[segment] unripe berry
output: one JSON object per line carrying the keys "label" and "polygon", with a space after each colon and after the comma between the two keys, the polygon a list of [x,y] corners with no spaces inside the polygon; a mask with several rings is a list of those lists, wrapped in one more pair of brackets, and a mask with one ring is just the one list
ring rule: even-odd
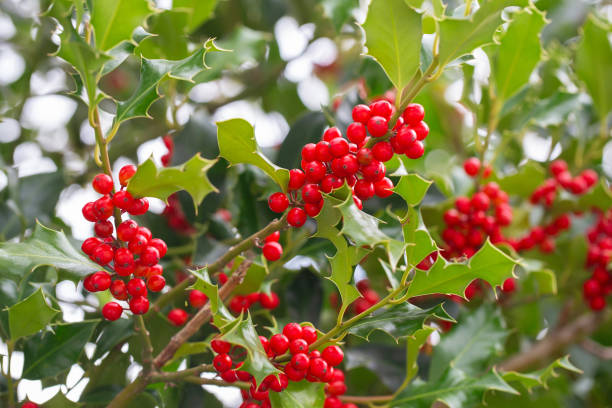
{"label": "unripe berry", "polygon": [[94,190],[100,194],[105,195],[111,193],[114,187],[112,178],[108,175],[102,173],[95,176],[92,183]]}
{"label": "unripe berry", "polygon": [[355,122],[349,125],[347,129],[347,137],[350,142],[360,145],[364,141],[367,136],[367,131],[365,126],[363,123]]}
{"label": "unripe berry", "polygon": [[323,135],[323,141],[329,142],[334,139],[342,137],[342,135],[340,131],[337,127],[331,127],[327,129],[326,129]]}
{"label": "unripe berry", "polygon": [[422,105],[415,103],[410,103],[406,108],[402,114],[404,120],[407,125],[413,126],[417,124],[423,120],[425,116],[425,111]]}
{"label": "unripe berry", "polygon": [[354,107],[352,111],[352,117],[355,122],[359,122],[363,124],[366,124],[372,115],[370,108],[366,105],[362,104],[359,104]]}
{"label": "unripe berry", "polygon": [[110,321],[114,321],[120,318],[123,311],[122,307],[117,303],[115,302],[108,302],[103,306],[102,310],[102,314],[104,318]]}
{"label": "unripe berry", "polygon": [[146,297],[142,296],[137,296],[132,298],[129,302],[129,306],[132,313],[137,314],[137,315],[144,314],[148,311],[149,307],[149,301]]}
{"label": "unripe berry", "polygon": [[282,257],[283,250],[282,246],[277,242],[268,242],[263,246],[262,251],[264,256],[267,260],[271,262],[276,261]]}
{"label": "unripe berry", "polygon": [[291,209],[288,214],[287,220],[289,224],[290,225],[297,228],[303,226],[306,221],[307,216],[304,210],[300,208],[296,207]]}
{"label": "unripe berry", "polygon": [[133,278],[128,282],[127,287],[128,294],[134,297],[141,296],[145,296],[147,293],[147,291],[145,283],[142,279],[138,278]]}
{"label": "unripe berry", "polygon": [[94,207],[94,203],[92,202],[88,202],[83,206],[82,211],[83,216],[87,221],[94,222],[99,218],[96,217],[98,217]]}
{"label": "unripe berry", "polygon": [[215,368],[218,372],[222,373],[232,368],[232,360],[231,358],[228,354],[224,353],[223,354],[219,354],[213,358],[213,364]]}
{"label": "unripe berry", "polygon": [[153,292],[160,292],[165,286],[166,282],[164,277],[160,275],[151,275],[147,280],[147,288]]}
{"label": "unripe berry", "polygon": [[384,141],[380,142],[373,146],[372,150],[372,154],[375,159],[381,162],[385,162],[390,160],[393,156],[393,149],[390,142]]}
{"label": "unripe berry", "polygon": [[149,206],[149,201],[145,198],[137,198],[139,199],[134,199],[134,200],[131,205],[127,210],[130,214],[135,215],[141,215],[145,214],[148,210]]}
{"label": "unripe berry", "polygon": [[332,345],[325,348],[322,353],[322,357],[329,365],[334,367],[340,364],[343,360],[344,355],[342,349],[336,345]]}
{"label": "unripe berry", "polygon": [[113,223],[108,220],[100,220],[95,223],[94,227],[94,231],[95,235],[101,238],[105,238],[111,236],[114,230],[114,228]]}
{"label": "unripe berry", "polygon": [[126,165],[121,168],[119,172],[119,179],[121,186],[125,187],[128,183],[128,182],[136,172],[137,170],[136,166],[132,165]]}
{"label": "unripe berry", "polygon": [[290,176],[288,186],[289,190],[296,190],[302,187],[306,179],[306,177],[303,171],[299,169],[293,169],[291,170],[290,171]]}
{"label": "unripe berry", "polygon": [[382,137],[387,133],[388,129],[388,124],[387,119],[380,116],[372,116],[367,123],[367,129],[371,136],[376,137]]}
{"label": "unripe berry", "polygon": [[174,325],[177,326],[181,326],[185,324],[188,318],[188,316],[187,312],[181,309],[176,308],[171,310],[170,311],[167,316],[169,321]]}

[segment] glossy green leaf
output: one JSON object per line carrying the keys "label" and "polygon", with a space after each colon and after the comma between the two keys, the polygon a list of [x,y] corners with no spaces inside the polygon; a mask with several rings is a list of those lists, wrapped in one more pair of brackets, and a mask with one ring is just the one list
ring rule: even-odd
{"label": "glossy green leaf", "polygon": [[148,117],[148,110],[152,103],[160,97],[158,93],[158,87],[162,81],[168,78],[172,78],[178,80],[191,82],[196,75],[207,68],[205,61],[205,57],[208,52],[215,51],[223,51],[216,46],[212,40],[208,40],[203,47],[196,51],[188,57],[181,60],[174,61],[142,58],[140,73],[140,81],[136,89],[129,99],[118,103],[116,115],[114,121],[116,127],[118,124],[127,120],[139,117]]}
{"label": "glossy green leaf", "polygon": [[83,406],[81,403],[76,403],[70,400],[60,391],[52,398],[45,403],[45,408],[75,408]]}
{"label": "glossy green leaf", "polygon": [[325,400],[324,383],[312,383],[305,380],[298,382],[289,381],[289,386],[280,393],[273,392],[269,392],[272,408],[323,408]]}
{"label": "glossy green leaf", "polygon": [[558,375],[555,369],[563,369],[578,374],[582,374],[582,370],[574,366],[569,360],[569,356],[567,355],[556,360],[543,369],[528,373],[521,373],[513,371],[506,372],[501,375],[503,379],[508,382],[519,382],[529,391],[538,386],[547,387],[550,379]]}
{"label": "glossy green leaf", "polygon": [[225,341],[242,346],[246,349],[247,355],[245,362],[242,369],[252,374],[258,385],[268,375],[278,373],[278,371],[272,364],[267,356],[249,315],[226,332],[222,331],[222,337]]}
{"label": "glossy green leaf", "polygon": [[612,192],[604,180],[600,180],[595,186],[585,194],[581,195],[578,199],[578,209],[584,209],[597,208],[603,211],[606,211],[612,207]]}
{"label": "glossy green leaf", "polygon": [[424,382],[418,378],[400,393],[396,397],[389,405],[393,408],[430,408],[433,403],[437,401],[441,402],[450,408],[461,408],[480,403],[485,392],[491,390],[513,394],[519,394],[511,387],[494,371],[490,372],[477,378],[468,377],[465,373],[450,366],[441,378],[435,381]]}
{"label": "glossy green leaf", "polygon": [[[563,92],[557,92],[545,99],[538,100],[533,106],[522,115],[517,118],[516,123],[516,128],[521,129],[529,123],[533,122],[542,127],[559,125],[565,121],[570,113],[577,111],[580,106],[580,94],[574,94]],[[502,115],[504,114],[502,109]]]}
{"label": "glossy green leaf", "polygon": [[528,161],[519,168],[517,172],[505,175],[495,180],[504,191],[513,196],[516,195],[527,198],[530,197],[533,192],[538,187],[547,179],[547,171],[539,164],[532,161]]}
{"label": "glossy green leaf", "polygon": [[439,33],[440,37],[439,50],[439,60],[441,65],[444,66],[455,59],[472,52],[474,49],[494,42],[494,34],[497,29],[502,23],[502,19],[501,15],[504,8],[510,6],[525,6],[528,0],[489,0],[482,2],[480,8],[469,18],[445,18],[439,22]]}
{"label": "glossy green leaf", "polygon": [[375,0],[370,3],[366,20],[363,25],[366,35],[366,45],[369,54],[380,64],[395,87],[399,90],[403,89],[413,77],[419,68],[422,32],[421,23],[421,16],[403,0]]}
{"label": "glossy green leaf", "polygon": [[12,340],[16,340],[22,337],[26,337],[36,333],[45,328],[60,311],[52,308],[47,303],[41,288],[25,299],[9,307],[8,313],[10,336]]}
{"label": "glossy green leaf", "polygon": [[160,59],[177,60],[185,58],[189,55],[188,47],[187,28],[190,16],[188,10],[166,10],[153,16],[149,20],[147,30],[153,35],[145,39],[140,43],[135,51],[136,54],[148,59]]}
{"label": "glossy green leaf", "polygon": [[401,177],[394,189],[394,192],[402,197],[409,206],[416,206],[423,200],[432,182],[423,178],[417,174],[409,174]]}
{"label": "glossy green leaf", "polygon": [[210,346],[209,342],[205,341],[200,341],[198,342],[187,342],[182,344],[175,353],[172,359],[168,364],[169,365],[180,360],[189,355],[202,354],[207,352],[210,350]]}
{"label": "glossy green leaf", "polygon": [[134,322],[130,319],[120,319],[115,321],[106,323],[100,334],[95,341],[96,349],[93,356],[93,360],[96,360],[122,342],[134,335]]}
{"label": "glossy green leaf", "polygon": [[591,14],[587,19],[583,27],[583,35],[576,53],[575,68],[579,78],[585,83],[586,88],[592,99],[601,120],[604,120],[612,109],[612,84],[609,78],[612,77],[612,46],[610,43],[609,36],[612,31],[611,24],[600,19]]}
{"label": "glossy green leaf", "polygon": [[501,286],[504,280],[512,276],[516,261],[511,258],[492,244],[488,239],[478,252],[466,263],[452,263],[439,256],[433,266],[427,271],[417,270],[407,292],[410,297],[437,293],[464,296],[464,290],[471,281],[478,278],[487,281],[492,287]]}
{"label": "glossy green leaf", "polygon": [[436,318],[453,322],[455,321],[448,315],[441,304],[429,308],[423,309],[406,302],[380,309],[371,315],[360,320],[348,330],[349,333],[367,340],[373,332],[379,330],[389,335],[397,342],[399,339],[414,335],[418,330],[423,328],[426,321]]}
{"label": "glossy green leaf", "polygon": [[[267,268],[257,262],[252,262],[248,269],[245,277],[241,284],[236,287],[233,293],[238,294],[247,294],[255,292],[258,292],[265,278],[268,274]],[[239,266],[244,260],[245,258],[241,256],[235,258],[231,269],[231,273],[234,273]]]}
{"label": "glossy green leaf", "polygon": [[68,271],[77,276],[82,277],[101,268],[72,246],[63,232],[50,229],[38,223],[37,224],[31,237],[20,243],[8,242],[0,243],[0,270],[16,278],[23,278],[34,269],[42,265],[49,266]]}
{"label": "glossy green leaf", "polygon": [[220,301],[218,294],[218,286],[212,283],[209,276],[206,268],[195,270],[189,270],[190,273],[197,277],[197,281],[191,288],[199,290],[202,292],[208,297],[211,306],[211,310],[214,315],[218,312]]}
{"label": "glossy green leaf", "polygon": [[279,185],[283,191],[287,191],[287,187],[289,179],[289,170],[278,167],[261,153],[257,144],[253,127],[250,123],[243,119],[231,119],[221,122],[217,122],[217,132],[220,155],[229,161],[230,165],[245,164],[251,164],[261,169]]}
{"label": "glossy green leaf", "polygon": [[52,327],[53,333],[49,332],[41,333],[27,340],[23,347],[24,357],[23,377],[30,379],[40,379],[52,377],[68,369],[78,360],[79,356],[83,353],[84,347],[91,337],[95,328],[99,321],[96,320],[73,323],[59,324]]}
{"label": "glossy green leaf", "polygon": [[202,158],[199,153],[186,162],[178,167],[167,167],[158,169],[151,158],[139,165],[137,171],[129,181],[127,188],[130,193],[137,197],[155,197],[167,202],[168,197],[177,191],[184,190],[190,194],[193,200],[196,213],[198,207],[204,199],[209,193],[219,191],[210,182],[207,175],[207,171],[216,163],[216,160],[210,160]]}
{"label": "glossy green leaf", "polygon": [[218,0],[173,0],[173,9],[187,10],[189,18],[187,24],[187,28],[189,32],[193,31],[203,23],[210,18],[216,6]]}
{"label": "glossy green leaf", "polygon": [[98,50],[105,51],[111,49],[122,41],[130,39],[133,31],[139,26],[144,24],[145,18],[152,13],[152,8],[148,0],[90,0],[91,7],[91,22],[95,35],[96,46]]}
{"label": "glossy green leaf", "polygon": [[438,249],[436,244],[423,222],[420,211],[412,207],[409,207],[405,216],[401,221],[404,240],[406,244],[406,254],[408,265],[416,265],[422,261],[427,256]]}
{"label": "glossy green leaf", "polygon": [[429,379],[436,380],[442,376],[449,366],[460,370],[469,375],[476,376],[480,374],[495,355],[503,351],[503,345],[508,333],[504,328],[504,323],[498,310],[485,306],[481,306],[468,315],[463,315],[458,318],[458,324],[448,333],[441,337],[440,343],[435,346],[430,366]]}
{"label": "glossy green leaf", "polygon": [[416,376],[418,372],[418,366],[417,361],[421,348],[425,343],[429,337],[435,330],[433,327],[425,326],[422,328],[417,330],[411,335],[406,338],[406,374],[404,383],[406,384]]}
{"label": "glossy green leaf", "polygon": [[497,49],[492,72],[494,76],[496,97],[502,100],[506,100],[514,94],[527,83],[533,70],[540,61],[542,48],[540,42],[540,33],[546,22],[544,14],[534,7],[528,7],[516,14],[510,23],[506,32],[503,36]]}

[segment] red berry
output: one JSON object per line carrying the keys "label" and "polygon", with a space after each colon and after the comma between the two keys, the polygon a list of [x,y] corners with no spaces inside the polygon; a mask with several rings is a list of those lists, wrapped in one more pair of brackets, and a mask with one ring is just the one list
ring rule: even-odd
{"label": "red berry", "polygon": [[332,345],[325,348],[322,353],[322,358],[331,366],[336,366],[340,364],[343,360],[344,354],[341,348],[335,345]]}
{"label": "red berry", "polygon": [[365,180],[371,181],[372,182],[376,182],[382,180],[385,176],[386,172],[386,168],[384,164],[378,161],[372,161],[370,164],[361,168],[361,172]]}
{"label": "red berry", "polygon": [[105,319],[112,321],[114,321],[120,318],[123,311],[122,307],[117,303],[115,302],[108,302],[103,306],[102,310],[102,314]]}
{"label": "red berry", "polygon": [[232,368],[232,363],[233,363],[231,358],[228,354],[224,353],[223,354],[219,354],[213,358],[213,364],[215,368],[218,372],[222,373]]}
{"label": "red berry", "polygon": [[282,332],[290,341],[301,338],[302,334],[302,327],[297,323],[287,323],[289,324],[285,325]]}
{"label": "red berry", "polygon": [[119,300],[127,300],[128,297],[127,288],[126,284],[121,280],[115,280],[111,282],[110,291],[113,296],[114,297]]}
{"label": "red berry", "polygon": [[365,166],[369,165],[374,159],[374,157],[371,150],[365,147],[360,149],[357,153],[357,160],[360,165]]}
{"label": "red berry", "polygon": [[405,153],[407,157],[411,158],[412,159],[417,159],[423,156],[425,149],[423,143],[420,141],[416,141],[407,149]]}
{"label": "red berry", "polygon": [[412,103],[407,106],[402,115],[406,124],[413,126],[424,120],[425,115],[425,111],[422,105],[416,103]]}
{"label": "red berry", "polygon": [[166,282],[164,277],[160,275],[151,275],[147,280],[147,288],[153,292],[160,292],[165,286]]}
{"label": "red berry", "polygon": [[606,301],[604,297],[598,297],[600,296],[593,298],[589,301],[589,307],[594,311],[599,311],[606,307]]}
{"label": "red berry", "polygon": [[490,204],[490,200],[488,196],[484,193],[483,192],[479,192],[474,194],[471,201],[471,205],[477,210],[480,210],[485,211],[489,208]]}
{"label": "red berry", "polygon": [[329,384],[327,388],[328,394],[336,396],[346,394],[347,388],[343,381],[334,381]]}
{"label": "red berry", "polygon": [[231,343],[225,341],[218,338],[211,340],[211,347],[216,353],[221,354],[225,354],[229,353],[232,347]]}
{"label": "red berry", "polygon": [[281,258],[283,251],[282,246],[277,242],[267,242],[263,247],[262,251],[264,256],[267,260],[271,262],[276,261]]}
{"label": "red berry", "polygon": [[87,291],[91,292],[95,292],[97,290],[96,289],[93,284],[92,280],[92,276],[93,274],[86,276],[83,281],[83,286]]}
{"label": "red berry", "polygon": [[479,159],[475,157],[470,157],[472,158],[469,158],[465,161],[463,166],[466,173],[467,174],[472,177],[476,176],[478,174],[480,170],[481,164]]}
{"label": "red berry", "polygon": [[138,229],[138,225],[135,221],[131,220],[126,220],[121,223],[117,228],[117,238],[122,241],[127,242],[131,240],[136,234]]}
{"label": "red berry", "polygon": [[204,306],[207,302],[208,301],[208,297],[202,292],[196,289],[193,289],[189,294],[189,302],[192,307],[196,308],[200,308]]}
{"label": "red berry", "polygon": [[360,104],[354,107],[352,111],[352,117],[355,122],[359,122],[363,124],[366,124],[372,115],[370,108],[366,105]]}
{"label": "red berry", "polygon": [[384,177],[384,178],[374,183],[374,190],[377,197],[384,198],[388,197],[393,194],[393,190],[394,186],[392,182],[389,178]]}
{"label": "red berry", "polygon": [[94,202],[93,205],[94,212],[97,220],[103,220],[109,218],[113,213],[114,207],[110,196],[103,196]]}
{"label": "red berry", "polygon": [[374,196],[374,186],[372,182],[363,179],[359,179],[355,185],[354,189],[355,193],[360,200],[367,200]]}
{"label": "red berry", "polygon": [[272,292],[268,294],[262,292],[259,296],[259,300],[263,308],[271,310],[277,308],[280,303],[279,297],[276,293]]}
{"label": "red berry", "polygon": [[137,234],[129,241],[128,246],[129,250],[134,254],[139,254],[146,248],[148,244],[148,240],[145,235]]}
{"label": "red berry", "polygon": [[276,231],[271,234],[267,236],[264,240],[265,243],[270,242],[278,242],[280,238],[280,231]]}
{"label": "red berry", "polygon": [[404,127],[396,134],[395,139],[396,143],[400,146],[402,152],[404,152],[412,146],[417,140],[417,136],[416,132],[412,129],[408,127]]}
{"label": "red berry", "polygon": [[146,297],[142,296],[137,296],[132,298],[129,302],[129,306],[131,311],[135,314],[144,314],[148,311],[149,307],[149,301]]}
{"label": "red berry", "polygon": [[99,238],[93,237],[89,237],[91,238],[88,238],[82,243],[81,248],[84,253],[88,255],[91,255],[95,249],[97,247],[102,244],[102,242]]}
{"label": "red berry", "polygon": [[87,221],[94,222],[99,218],[96,217],[98,217],[94,207],[94,203],[93,202],[89,202],[84,205],[82,209],[82,213],[84,217]]}
{"label": "red berry", "polygon": [[141,279],[137,278],[133,278],[128,282],[127,287],[128,294],[135,297],[138,296],[145,296],[147,292],[146,286],[144,281]]}
{"label": "red berry", "polygon": [[412,125],[412,128],[415,132],[419,141],[423,140],[428,136],[429,132],[429,128],[427,124],[422,121],[414,125]]}
{"label": "red berry", "polygon": [[312,344],[316,341],[318,336],[316,331],[317,330],[310,326],[303,326],[302,329],[302,337],[308,344]]}
{"label": "red berry", "polygon": [[366,128],[364,124],[359,122],[354,122],[349,125],[347,129],[347,137],[350,142],[360,145],[364,141],[367,136],[367,132]]}
{"label": "red berry", "polygon": [[326,398],[324,404],[324,408],[344,408],[343,404],[342,403],[338,398],[332,396]]}
{"label": "red berry", "polygon": [[109,263],[113,258],[113,250],[111,246],[107,244],[101,244],[94,249],[91,255],[92,259],[97,263],[103,266]]}
{"label": "red berry", "polygon": [[38,408],[40,407],[36,404],[32,402],[24,402],[26,403],[22,404],[21,408]]}
{"label": "red berry", "polygon": [[553,221],[555,227],[559,229],[559,230],[563,230],[568,229],[571,225],[571,219],[568,214],[562,214]]}
{"label": "red berry", "polygon": [[550,170],[553,175],[557,176],[561,173],[566,172],[568,169],[567,163],[563,160],[558,159],[560,160],[556,160],[550,164]]}
{"label": "red berry", "polygon": [[372,150],[372,154],[375,159],[381,162],[385,162],[390,160],[393,156],[393,149],[391,143],[387,142],[388,141],[384,141],[378,143],[373,146]]}
{"label": "red berry", "polygon": [[340,131],[337,127],[332,127],[327,129],[326,129],[323,135],[323,141],[329,142],[334,139],[337,138],[342,137],[342,135]]}
{"label": "red berry", "polygon": [[177,326],[181,326],[185,324],[188,318],[188,316],[187,312],[181,309],[176,308],[171,310],[170,311],[167,316],[169,321],[174,325]]}
{"label": "red berry", "polygon": [[326,141],[321,141],[316,144],[315,155],[316,153],[316,161],[323,162],[327,162],[332,160],[333,156],[330,149],[330,143]]}
{"label": "red berry", "polygon": [[290,225],[297,228],[303,226],[306,221],[307,216],[305,211],[301,208],[295,207],[297,208],[293,208],[289,211],[287,220],[289,224]]}
{"label": "red berry", "polygon": [[271,337],[269,342],[270,350],[276,355],[282,355],[288,350],[289,346],[289,340],[285,335],[281,334],[276,334]]}
{"label": "red berry", "polygon": [[109,194],[113,190],[114,184],[112,179],[109,175],[101,173],[95,176],[92,183],[94,190],[100,194],[104,195]]}
{"label": "red berry", "polygon": [[322,198],[318,185],[314,184],[307,184],[302,187],[301,193],[303,201],[307,203],[315,204],[320,202]]}
{"label": "red berry", "polygon": [[359,164],[356,157],[352,154],[348,154],[340,158],[339,157],[341,170],[340,173],[333,172],[338,176],[346,177],[355,174],[359,169]]}
{"label": "red berry", "polygon": [[304,145],[301,152],[302,159],[308,162],[316,160],[316,145],[313,143],[309,143],[305,145]]}
{"label": "red berry", "polygon": [[516,285],[515,280],[514,278],[508,278],[503,282],[502,287],[502,291],[507,293],[511,293],[512,292],[516,289]]}
{"label": "red berry", "polygon": [[587,186],[589,188],[596,184],[598,179],[598,175],[594,170],[590,169],[586,169],[581,173],[580,177],[583,179]]}
{"label": "red berry", "polygon": [[382,137],[387,133],[388,129],[388,121],[384,117],[378,116],[372,116],[367,123],[367,129],[370,134],[374,137]]}
{"label": "red berry", "polygon": [[370,104],[370,109],[373,116],[380,116],[385,118],[388,120],[390,119],[394,109],[392,105],[388,101],[384,100],[380,100]]}
{"label": "red berry", "polygon": [[339,188],[343,185],[343,180],[340,178],[332,174],[327,174],[321,182],[321,186],[320,188],[323,192],[328,193],[329,193],[335,189]]}
{"label": "red berry", "polygon": [[137,198],[139,199],[134,199],[134,200],[131,206],[127,210],[130,214],[135,215],[141,215],[145,214],[148,210],[149,206],[149,201],[145,198]]}
{"label": "red berry", "polygon": [[363,208],[363,204],[361,200],[358,197],[354,196],[353,195],[353,200],[355,204],[358,208],[360,210],[364,209]]}
{"label": "red berry", "polygon": [[137,170],[136,166],[132,165],[126,165],[121,168],[119,172],[119,179],[121,186],[126,186],[130,178],[135,174]]}
{"label": "red berry", "polygon": [[308,371],[310,375],[320,379],[325,376],[329,369],[329,365],[324,359],[320,358],[315,358],[310,360],[310,363]]}
{"label": "red berry", "polygon": [[297,353],[293,355],[293,356],[290,363],[293,368],[297,370],[302,371],[306,370],[309,366],[310,360],[307,354],[303,353]]}
{"label": "red berry", "polygon": [[340,382],[344,382],[345,380],[345,376],[342,370],[335,368],[334,368],[331,382],[340,381]]}
{"label": "red berry", "polygon": [[306,180],[312,183],[317,183],[322,180],[326,173],[326,167],[322,162],[318,161],[313,161],[306,163],[304,169],[306,177]]}
{"label": "red berry", "polygon": [[148,246],[157,249],[160,258],[164,256],[167,252],[167,247],[166,242],[159,238],[155,238],[150,240],[149,239]]}
{"label": "red berry", "polygon": [[142,251],[140,255],[140,261],[143,265],[148,266],[152,266],[158,263],[160,258],[159,251],[154,247],[149,245],[145,247]]}
{"label": "red berry", "polygon": [[299,169],[293,169],[291,170],[290,171],[290,176],[288,186],[289,190],[296,190],[302,187],[306,179],[306,177],[303,171]]}
{"label": "red berry", "polygon": [[329,142],[329,151],[333,157],[341,157],[349,153],[349,144],[346,139],[339,137],[341,138],[336,138]]}
{"label": "red berry", "polygon": [[100,220],[95,222],[94,229],[95,235],[102,238],[110,237],[114,231],[114,227],[112,223],[108,220]]}
{"label": "red berry", "polygon": [[91,275],[91,283],[93,287],[94,287],[96,291],[104,291],[110,288],[111,282],[111,276],[107,272],[103,271],[99,271]]}
{"label": "red berry", "polygon": [[299,370],[294,368],[292,364],[287,364],[285,367],[284,371],[287,376],[291,381],[298,382],[302,380],[306,375],[307,371],[305,370]]}
{"label": "red berry", "polygon": [[306,353],[308,352],[308,344],[305,339],[297,338],[290,342],[290,346],[289,347],[291,354]]}
{"label": "red berry", "polygon": [[601,293],[601,287],[600,283],[596,280],[591,278],[591,279],[586,280],[583,285],[583,293],[586,299],[587,298],[594,298],[600,295]]}
{"label": "red berry", "polygon": [[123,210],[127,210],[133,205],[134,199],[132,195],[128,191],[123,190],[116,192],[113,196],[113,202],[114,206]]}

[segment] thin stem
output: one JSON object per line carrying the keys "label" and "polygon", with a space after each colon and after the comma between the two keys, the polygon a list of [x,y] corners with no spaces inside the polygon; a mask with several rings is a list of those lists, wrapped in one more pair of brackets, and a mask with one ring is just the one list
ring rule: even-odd
{"label": "thin stem", "polygon": [[213,385],[229,387],[237,387],[247,389],[251,387],[250,383],[242,382],[235,382],[231,383],[221,380],[204,378],[200,377],[192,376],[190,377],[185,377],[184,381],[196,384],[205,385]]}
{"label": "thin stem", "polygon": [[373,396],[355,396],[345,395],[340,397],[340,400],[345,403],[366,404],[374,403],[379,402],[386,402],[391,401],[394,397],[393,395]]}
{"label": "thin stem", "polygon": [[153,348],[150,336],[145,324],[144,319],[142,315],[136,315],[136,321],[137,325],[144,342],[143,355],[143,375],[147,376],[150,373],[154,370],[153,361]]}
{"label": "thin stem", "polygon": [[15,400],[14,391],[15,393],[11,370],[12,356],[14,348],[14,343],[10,339],[7,343],[7,348],[8,352],[7,359],[7,370],[6,379],[8,391],[8,408],[15,408]]}
{"label": "thin stem", "polygon": [[466,2],[464,16],[468,17],[471,13],[471,11],[473,0],[466,0]]}
{"label": "thin stem", "polygon": [[179,371],[173,372],[164,372],[151,376],[151,383],[160,382],[173,382],[183,380],[187,377],[196,376],[203,372],[214,372],[214,366],[210,364],[202,364],[195,367]]}

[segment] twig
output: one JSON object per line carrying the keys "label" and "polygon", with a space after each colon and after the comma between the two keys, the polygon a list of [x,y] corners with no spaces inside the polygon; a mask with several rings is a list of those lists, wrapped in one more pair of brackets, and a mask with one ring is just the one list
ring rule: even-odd
{"label": "twig", "polygon": [[143,375],[147,376],[154,370],[153,361],[153,348],[151,340],[150,335],[147,329],[142,315],[137,315],[136,318],[137,327],[143,339],[144,344],[143,351]]}
{"label": "twig", "polygon": [[251,384],[244,382],[236,382],[230,383],[222,380],[205,378],[193,376],[189,377],[186,377],[184,380],[191,383],[203,385],[213,385],[222,386],[233,387],[246,388],[244,389],[250,388]]}
{"label": "twig", "polygon": [[187,377],[194,376],[198,375],[203,372],[211,372],[214,370],[214,366],[210,364],[201,364],[201,365],[183,370],[174,372],[164,372],[151,376],[151,383],[160,382],[172,382],[185,379]]}
{"label": "twig", "polygon": [[593,340],[589,338],[585,338],[580,344],[586,351],[603,360],[612,360],[612,347],[608,347],[604,346]]}
{"label": "twig", "polygon": [[345,403],[366,404],[378,402],[384,402],[391,401],[394,397],[393,395],[373,396],[357,396],[343,395],[345,396],[340,396],[340,400]]}

